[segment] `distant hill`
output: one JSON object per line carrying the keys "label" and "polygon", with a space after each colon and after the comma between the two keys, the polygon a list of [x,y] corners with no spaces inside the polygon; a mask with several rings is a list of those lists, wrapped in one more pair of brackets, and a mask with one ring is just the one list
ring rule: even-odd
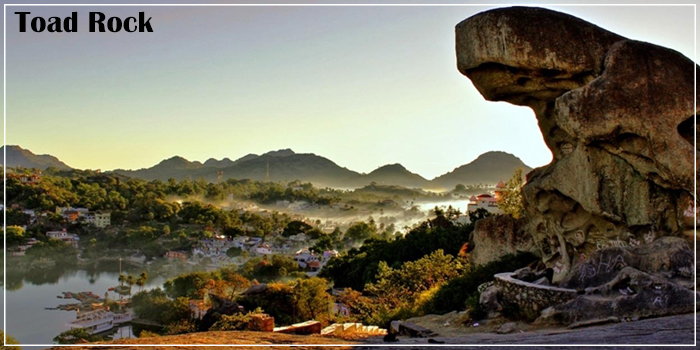
{"label": "distant hill", "polygon": [[153,167],[136,170],[129,170],[117,169],[113,171],[115,173],[132,177],[137,177],[149,180],[159,179],[164,181],[170,178],[181,179],[187,178],[189,176],[194,178],[198,170],[205,169],[216,171],[214,167],[206,167],[200,162],[196,161],[192,162],[180,156],[175,156],[162,161]]}
{"label": "distant hill", "polygon": [[403,165],[396,163],[398,164],[391,164],[380,167],[366,175],[364,177],[368,183],[374,182],[380,185],[396,185],[411,188],[425,188],[429,185],[429,181],[417,174],[410,172]]}
{"label": "distant hill", "polygon": [[[367,174],[363,174],[340,166],[327,158],[311,153],[296,153],[289,148],[265,153],[261,155],[249,154],[235,160],[224,158],[220,160],[211,158],[204,162],[191,161],[179,156],[168,158],[149,168],[135,170],[115,169],[113,173],[126,176],[153,180],[157,179],[165,181],[170,178],[180,180],[188,178],[193,179],[203,178],[211,182],[216,182],[220,171],[223,179],[247,179],[263,181],[267,179],[277,182],[290,182],[296,180],[313,183],[318,186],[326,186],[338,188],[361,188],[374,182],[380,186],[399,186],[407,188],[440,189],[452,190],[456,184],[494,184],[500,180],[508,180],[516,168],[522,168],[526,174],[532,169],[512,154],[497,151],[484,153],[471,163],[459,167],[432,180],[428,180],[417,174],[411,172],[400,164],[390,164],[382,166]],[[7,156],[8,166],[45,169],[52,166],[62,170],[72,169],[52,155],[36,155],[30,151],[17,146],[7,146]]]}
{"label": "distant hill", "polygon": [[236,163],[228,158],[225,158],[221,160],[220,161],[213,158],[211,158],[206,161],[203,164],[204,167],[208,167],[223,168],[234,164]]}
{"label": "distant hill", "polygon": [[[28,150],[15,145],[8,145],[6,151],[7,166],[10,167],[37,168],[43,170],[50,167],[54,167],[61,170],[70,170],[72,168],[52,155],[37,155]],[[0,147],[0,152],[4,152],[5,145]]]}
{"label": "distant hill", "polygon": [[400,164],[391,164],[380,167],[367,174],[362,174],[340,166],[327,158],[310,153],[306,154],[296,153],[289,149],[267,152],[261,155],[249,154],[234,161],[227,158],[220,161],[211,158],[204,163],[189,161],[181,157],[175,157],[165,160],[151,168],[132,171],[126,170],[114,170],[120,174],[151,180],[155,179],[166,180],[171,177],[179,180],[186,178],[203,178],[208,181],[216,182],[220,170],[224,180],[231,178],[237,179],[266,180],[269,172],[269,180],[277,182],[290,182],[296,180],[313,183],[319,186],[326,186],[340,188],[359,188],[374,182],[378,185],[402,186],[407,188],[452,189],[457,184],[494,184],[500,180],[506,180],[511,177],[515,169],[519,167],[526,172],[532,170],[518,158],[505,152],[490,152],[483,154],[472,162],[430,181],[417,174],[411,172]]}
{"label": "distant hill", "polygon": [[430,182],[435,186],[439,186],[448,189],[452,189],[458,184],[494,184],[501,180],[506,181],[511,178],[516,168],[522,168],[525,175],[533,169],[523,163],[519,158],[509,153],[498,151],[491,151],[483,154],[473,161],[467,164],[456,168],[452,171],[437,177]]}
{"label": "distant hill", "polygon": [[267,152],[262,155],[249,154],[234,161],[226,162],[227,158],[221,161],[211,159],[204,163],[192,162],[180,157],[174,157],[164,161],[151,168],[135,170],[115,170],[116,173],[152,180],[156,179],[165,180],[169,178],[181,179],[188,178],[196,179],[201,177],[208,181],[217,181],[220,170],[224,180],[231,178],[238,179],[264,180],[268,178],[268,167],[270,181],[290,182],[296,180],[312,182],[320,186],[345,187],[356,186],[362,183],[362,175],[346,168],[341,167],[328,159],[314,154],[298,154],[289,149]]}

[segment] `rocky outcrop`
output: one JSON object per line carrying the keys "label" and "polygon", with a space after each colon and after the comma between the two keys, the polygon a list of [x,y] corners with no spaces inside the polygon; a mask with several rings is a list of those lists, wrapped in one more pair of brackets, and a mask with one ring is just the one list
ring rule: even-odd
{"label": "rocky outcrop", "polygon": [[672,281],[687,288],[692,289],[692,279],[694,271],[694,259],[693,252],[685,240],[677,237],[663,237],[650,244],[636,247],[615,247],[598,250],[587,260],[576,264],[572,270],[560,283],[560,287],[582,290],[586,288],[604,285],[619,277],[620,271],[627,267],[631,267],[649,274]]}
{"label": "rocky outcrop", "polygon": [[520,251],[537,253],[537,250],[533,242],[532,236],[526,230],[526,221],[523,219],[517,220],[508,215],[498,215],[481,219],[476,222],[473,234],[474,249],[470,254],[474,264],[481,265],[497,260],[501,257],[510,254],[515,254]]}
{"label": "rocky outcrop", "polygon": [[222,315],[233,315],[242,312],[242,307],[237,303],[223,297],[210,293],[208,298],[212,301],[212,306],[202,318],[199,324],[200,331],[207,331],[215,323],[220,320]]}
{"label": "rocky outcrop", "polygon": [[693,185],[694,139],[694,63],[678,52],[647,43],[630,40],[569,15],[538,8],[512,7],[483,12],[460,23],[456,28],[458,70],[469,78],[487,100],[508,102],[533,108],[545,141],[553,154],[552,164],[531,171],[523,189],[527,226],[547,266],[554,269],[554,282],[561,281],[578,261],[585,261],[600,248],[635,246],[652,242],[660,237],[681,235],[684,210],[690,205]]}

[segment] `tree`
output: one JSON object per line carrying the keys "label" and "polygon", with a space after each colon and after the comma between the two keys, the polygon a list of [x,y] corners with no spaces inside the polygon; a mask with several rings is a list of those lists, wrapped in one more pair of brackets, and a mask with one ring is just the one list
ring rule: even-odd
{"label": "tree", "polygon": [[291,221],[291,222],[287,224],[283,231],[282,236],[287,237],[301,233],[305,233],[312,229],[313,227],[301,221]]}
{"label": "tree", "polygon": [[321,238],[317,240],[316,244],[312,247],[310,249],[315,252],[319,253],[323,253],[323,252],[332,250],[333,248],[333,242],[330,236],[326,235],[325,235],[321,237]]}
{"label": "tree", "polygon": [[21,347],[17,346],[9,346],[11,344],[19,344],[19,342],[11,336],[10,335],[6,335],[5,336],[4,331],[0,330],[0,338],[4,339],[6,336],[6,344],[8,344],[8,346],[1,346],[3,350],[21,350]]}
{"label": "tree", "polygon": [[145,284],[148,279],[148,273],[145,271],[143,271],[138,277],[136,280],[136,285],[140,286],[139,287],[139,291],[141,291],[143,288]]}
{"label": "tree", "polygon": [[363,222],[359,222],[351,225],[346,232],[344,236],[354,241],[363,241],[375,235],[376,233],[376,228],[368,223]]}
{"label": "tree", "polygon": [[327,325],[330,319],[331,301],[331,297],[326,291],[329,282],[322,278],[314,277],[306,279],[299,279],[294,289],[294,298],[296,305],[297,320],[315,320]]}
{"label": "tree", "polygon": [[471,223],[475,223],[479,220],[494,215],[487,210],[483,208],[479,208],[474,211],[468,213],[470,220]]}
{"label": "tree", "polygon": [[22,227],[18,226],[7,226],[6,234],[6,238],[8,246],[20,245],[24,243],[26,239],[25,235],[25,231]]}
{"label": "tree", "polygon": [[132,275],[131,274],[126,278],[126,282],[129,286],[129,295],[131,295],[131,289],[135,283],[136,282],[136,278]]}
{"label": "tree", "polygon": [[77,328],[67,331],[63,332],[57,336],[52,339],[59,344],[74,344],[85,341],[88,342],[92,342],[97,340],[97,337],[92,336],[90,332],[87,328]]}
{"label": "tree", "polygon": [[499,208],[506,214],[510,215],[516,219],[522,217],[524,213],[524,207],[522,193],[523,180],[522,179],[522,168],[517,168],[511,179],[507,181],[504,188],[501,190],[497,204]]}

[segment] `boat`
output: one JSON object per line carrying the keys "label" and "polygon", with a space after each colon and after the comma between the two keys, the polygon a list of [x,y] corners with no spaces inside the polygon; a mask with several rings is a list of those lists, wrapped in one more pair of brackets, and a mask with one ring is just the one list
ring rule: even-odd
{"label": "boat", "polygon": [[130,313],[126,312],[124,313],[114,313],[113,318],[113,323],[116,325],[124,323],[127,323],[132,321],[133,317]]}
{"label": "boat", "polygon": [[114,326],[114,314],[107,310],[101,309],[82,312],[79,309],[75,320],[67,324],[72,329],[84,328],[92,335],[111,330]]}

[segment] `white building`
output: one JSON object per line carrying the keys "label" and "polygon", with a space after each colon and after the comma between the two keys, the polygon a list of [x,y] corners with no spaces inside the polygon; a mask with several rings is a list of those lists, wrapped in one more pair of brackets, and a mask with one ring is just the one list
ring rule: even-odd
{"label": "white building", "polygon": [[71,244],[73,247],[78,248],[78,244],[80,239],[76,234],[71,234],[67,233],[65,229],[61,231],[50,231],[46,233],[46,236],[51,239],[56,239]]}
{"label": "white building", "polygon": [[104,228],[110,225],[111,225],[111,212],[109,211],[97,211],[94,213],[95,221],[95,226],[99,228]]}
{"label": "white building", "polygon": [[270,245],[263,244],[259,244],[255,249],[255,253],[263,255],[267,255],[272,254],[272,252],[269,246]]}
{"label": "white building", "polygon": [[467,212],[473,212],[479,209],[484,209],[493,214],[498,214],[502,213],[498,207],[496,198],[489,194],[482,194],[478,196],[472,196],[467,206]]}

